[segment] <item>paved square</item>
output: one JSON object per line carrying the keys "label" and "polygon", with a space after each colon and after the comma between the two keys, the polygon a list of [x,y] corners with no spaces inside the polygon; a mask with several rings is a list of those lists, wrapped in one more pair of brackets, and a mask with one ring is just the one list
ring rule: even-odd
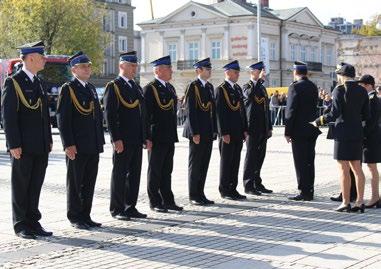
{"label": "paved square", "polygon": [[[316,148],[316,199],[311,202],[291,202],[286,199],[287,195],[296,192],[296,181],[290,145],[283,138],[283,128],[275,128],[273,137],[269,141],[267,155],[263,169],[262,177],[266,186],[276,192],[272,195],[254,196],[243,202],[221,200],[218,193],[219,153],[215,142],[205,190],[207,197],[216,201],[216,205],[205,207],[190,206],[187,200],[187,171],[188,143],[184,138],[176,145],[175,160],[172,182],[177,203],[185,205],[185,211],[181,213],[158,214],[150,212],[146,192],[147,156],[144,152],[138,209],[150,216],[143,221],[115,221],[109,214],[109,190],[111,170],[111,145],[106,134],[107,144],[101,158],[92,214],[93,220],[103,222],[103,228],[84,231],[74,230],[66,219],[65,160],[59,136],[55,130],[53,151],[50,156],[46,179],[42,191],[40,205],[43,226],[54,232],[54,237],[31,241],[19,239],[14,235],[11,222],[10,173],[9,156],[4,152],[5,144],[4,132],[0,133],[0,268],[225,268],[381,268],[381,210],[367,210],[365,214],[337,213],[331,210],[338,205],[329,200],[329,195],[338,191],[338,175],[335,162],[332,157],[333,143],[325,139],[326,131],[319,137]],[[245,146],[242,151],[239,192],[243,192],[242,183],[242,169],[245,152]],[[370,187],[367,183],[366,198],[370,196]],[[364,166],[368,184],[370,175]],[[183,132],[179,127],[179,136]]]}

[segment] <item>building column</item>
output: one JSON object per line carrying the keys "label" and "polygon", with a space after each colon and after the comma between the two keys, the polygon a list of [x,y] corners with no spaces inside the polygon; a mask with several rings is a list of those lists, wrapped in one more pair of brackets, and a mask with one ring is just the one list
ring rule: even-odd
{"label": "building column", "polygon": [[185,60],[185,30],[181,30],[180,35],[180,41],[179,56],[179,60],[181,61]]}
{"label": "building column", "polygon": [[202,28],[201,46],[201,59],[207,58],[206,57],[207,53],[206,40],[206,28]]}
{"label": "building column", "polygon": [[141,33],[141,57],[140,61],[143,65],[146,61],[145,48],[145,41],[146,33]]}
{"label": "building column", "polygon": [[225,26],[224,29],[224,43],[223,58],[224,60],[228,60],[229,58],[229,49],[230,45],[229,38],[230,40],[229,33],[229,26]]}
{"label": "building column", "polygon": [[160,31],[159,33],[160,37],[159,42],[159,47],[160,45],[159,51],[160,57],[164,56],[165,51],[164,46],[165,45],[164,42],[164,31]]}
{"label": "building column", "polygon": [[247,52],[247,59],[253,59],[254,57],[254,45],[255,41],[254,32],[254,24],[253,26],[252,24],[247,26],[248,35],[248,39],[247,44],[248,45]]}

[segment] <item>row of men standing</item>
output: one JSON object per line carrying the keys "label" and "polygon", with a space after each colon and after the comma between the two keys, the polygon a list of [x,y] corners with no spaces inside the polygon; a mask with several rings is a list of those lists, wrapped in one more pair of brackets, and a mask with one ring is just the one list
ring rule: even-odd
{"label": "row of men standing", "polygon": [[[171,186],[171,175],[173,168],[174,144],[178,141],[176,120],[177,98],[176,91],[170,83],[172,72],[170,56],[166,56],[152,62],[155,79],[142,89],[134,80],[137,69],[137,58],[135,52],[120,54],[120,75],[106,86],[104,100],[105,116],[114,150],[111,183],[111,194],[110,213],[115,219],[146,218],[136,208],[139,190],[143,147],[147,148],[149,161],[147,188],[151,209],[158,212],[177,211],[184,210],[175,201]],[[262,85],[265,75],[262,61],[251,66],[251,81],[241,89],[237,83],[240,70],[238,60],[224,66],[225,80],[215,91],[208,81],[211,74],[211,65],[208,57],[194,65],[198,78],[190,84],[186,92],[187,121],[184,130],[184,136],[190,139],[189,162],[189,198],[191,203],[198,205],[214,204],[204,195],[204,187],[214,139],[219,135],[219,145],[221,157],[219,190],[222,197],[235,200],[247,198],[237,192],[239,162],[243,141],[247,141],[248,149],[245,163],[244,184],[246,193],[259,195],[263,192],[272,193],[261,183],[260,172],[264,157],[267,138],[271,136],[271,126],[269,117],[267,92]],[[19,47],[24,67],[6,80],[2,98],[2,105],[7,145],[11,155],[12,169],[12,197],[13,219],[15,234],[23,238],[33,239],[39,236],[51,236],[51,232],[46,231],[40,224],[41,214],[38,208],[40,193],[48,163],[48,155],[52,148],[52,138],[48,113],[47,94],[36,74],[45,67],[44,45],[41,41]],[[61,87],[57,108],[57,119],[63,146],[66,154],[67,176],[67,216],[73,227],[83,229],[102,226],[90,217],[100,154],[103,150],[104,141],[102,121],[103,117],[95,87],[88,82],[91,75],[91,60],[80,51],[69,59],[74,78]]]}

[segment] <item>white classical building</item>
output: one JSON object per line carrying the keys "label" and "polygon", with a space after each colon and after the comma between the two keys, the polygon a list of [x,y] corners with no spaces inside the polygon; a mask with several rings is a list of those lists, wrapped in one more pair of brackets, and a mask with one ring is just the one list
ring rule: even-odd
{"label": "white classical building", "polygon": [[[242,68],[257,61],[257,6],[244,0],[211,0],[209,5],[199,3],[191,1],[164,17],[138,24],[141,28],[141,81],[143,85],[152,79],[152,69],[149,64],[153,60],[165,55],[170,55],[172,60],[174,72],[173,83],[179,93],[183,92],[188,82],[194,79],[194,72],[192,65],[196,60],[207,57],[211,57],[214,70],[211,81],[217,86],[223,79],[222,66],[233,59],[239,60]],[[262,38],[262,49],[269,66],[269,86],[288,86],[292,81],[292,65],[295,60],[300,60],[308,62],[311,72],[311,79],[316,82],[319,87],[330,88],[334,77],[333,73],[336,65],[336,42],[339,32],[325,27],[311,12],[308,8],[299,8],[283,10],[271,10],[268,6],[268,1],[263,0],[261,28]],[[242,72],[240,79],[241,84],[248,80],[247,74]]]}

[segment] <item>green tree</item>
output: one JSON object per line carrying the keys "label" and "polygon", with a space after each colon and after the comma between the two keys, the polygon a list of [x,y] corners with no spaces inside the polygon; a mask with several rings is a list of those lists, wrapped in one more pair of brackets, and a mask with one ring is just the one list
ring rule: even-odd
{"label": "green tree", "polygon": [[2,0],[0,3],[0,29],[3,29],[0,41],[0,58],[6,58],[18,56],[15,49],[18,45],[38,40],[44,41],[47,54],[65,54],[70,55],[79,50],[81,50],[88,54],[94,65],[95,71],[99,71],[103,60],[103,53],[106,46],[109,42],[109,35],[104,32],[102,28],[104,14],[105,10],[104,6],[95,4],[95,0]]}
{"label": "green tree", "polygon": [[381,36],[381,29],[378,29],[377,25],[381,20],[381,14],[379,15],[377,15],[372,18],[371,21],[364,25],[358,30],[357,30],[352,31],[356,34],[367,36]]}

